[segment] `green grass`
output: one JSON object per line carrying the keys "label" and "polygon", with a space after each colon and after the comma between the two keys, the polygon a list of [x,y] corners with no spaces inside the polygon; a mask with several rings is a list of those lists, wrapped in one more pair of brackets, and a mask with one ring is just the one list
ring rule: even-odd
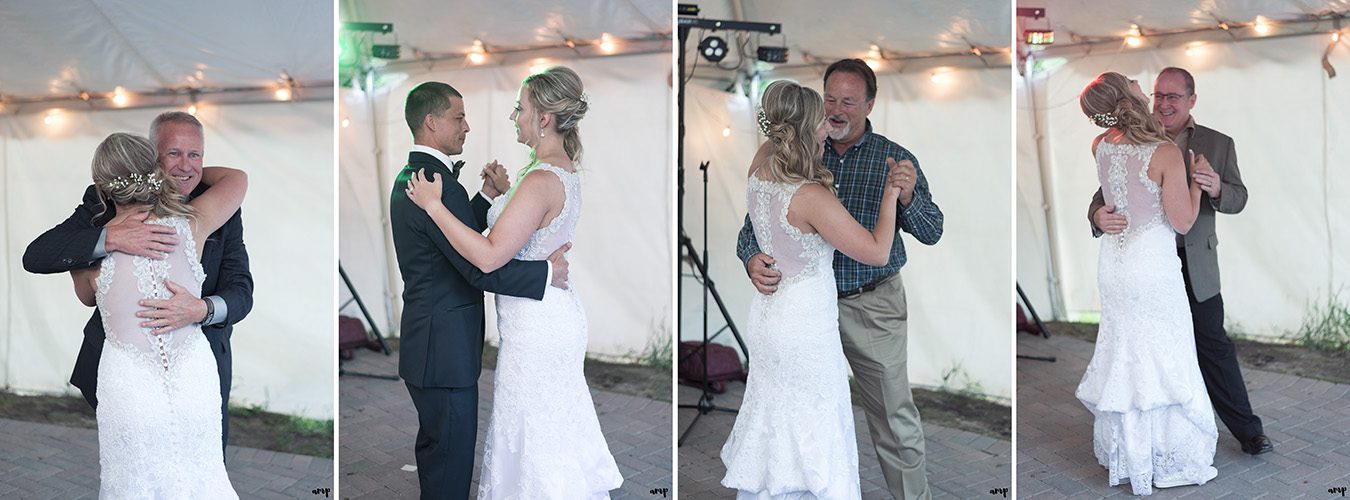
{"label": "green grass", "polygon": [[661,329],[657,334],[651,337],[646,348],[639,358],[639,363],[666,373],[670,372],[673,366],[673,353],[671,337],[668,331]]}
{"label": "green grass", "polygon": [[1293,336],[1293,340],[1298,344],[1315,350],[1331,352],[1344,352],[1350,349],[1350,307],[1340,297],[1340,290],[1329,294],[1324,300],[1311,303],[1299,329]]}

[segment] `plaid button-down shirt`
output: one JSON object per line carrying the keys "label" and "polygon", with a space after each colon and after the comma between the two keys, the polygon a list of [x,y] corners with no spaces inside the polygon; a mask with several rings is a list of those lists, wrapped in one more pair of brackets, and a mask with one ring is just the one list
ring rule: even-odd
{"label": "plaid button-down shirt", "polygon": [[[932,245],[941,239],[944,217],[939,207],[932,199],[928,184],[917,159],[909,151],[879,134],[873,133],[871,123],[868,119],[865,132],[859,142],[840,154],[835,151],[831,140],[827,139],[822,162],[833,174],[836,195],[851,215],[870,231],[874,228],[879,214],[887,171],[886,158],[892,158],[896,161],[909,160],[914,165],[917,176],[913,197],[908,207],[897,206],[897,224],[901,230],[914,236],[921,244]],[[881,267],[864,265],[836,250],[833,262],[837,288],[840,292],[854,290],[883,277],[896,273],[908,261],[899,232],[896,232],[888,263]],[[737,254],[744,264],[760,251],[748,215],[737,241]]]}

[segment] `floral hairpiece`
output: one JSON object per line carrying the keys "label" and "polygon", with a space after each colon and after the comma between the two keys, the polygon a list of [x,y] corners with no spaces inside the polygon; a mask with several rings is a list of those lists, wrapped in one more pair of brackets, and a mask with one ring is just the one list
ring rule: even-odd
{"label": "floral hairpiece", "polygon": [[133,173],[126,176],[118,176],[106,184],[110,189],[121,189],[132,186],[141,187],[148,187],[152,190],[158,191],[162,185],[162,178],[153,174],[145,174]]}
{"label": "floral hairpiece", "polygon": [[583,92],[580,97],[579,99],[580,101],[589,105],[589,94],[584,92]]}
{"label": "floral hairpiece", "polygon": [[1097,113],[1090,116],[1091,120],[1099,127],[1108,128],[1113,127],[1119,124],[1120,120],[1116,115],[1105,113]]}
{"label": "floral hairpiece", "polygon": [[756,117],[758,123],[759,129],[763,135],[768,136],[770,132],[771,124],[767,117],[763,108],[762,107],[757,110]]}

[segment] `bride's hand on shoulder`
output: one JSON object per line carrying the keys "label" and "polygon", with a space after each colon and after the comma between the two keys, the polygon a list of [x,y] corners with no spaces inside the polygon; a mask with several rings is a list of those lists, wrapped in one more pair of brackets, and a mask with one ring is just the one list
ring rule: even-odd
{"label": "bride's hand on shoulder", "polygon": [[445,208],[441,201],[442,186],[442,177],[433,172],[429,173],[431,178],[427,178],[428,172],[424,169],[419,171],[409,178],[405,192],[409,199],[422,209],[429,212],[438,207]]}

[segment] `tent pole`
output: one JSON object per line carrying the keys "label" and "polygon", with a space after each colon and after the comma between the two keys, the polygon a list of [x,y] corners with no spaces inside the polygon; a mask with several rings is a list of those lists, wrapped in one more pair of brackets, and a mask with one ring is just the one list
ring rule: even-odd
{"label": "tent pole", "polygon": [[[1051,305],[1051,316],[1056,319],[1067,319],[1063,298],[1060,292],[1058,245],[1057,231],[1053,217],[1054,207],[1051,198],[1053,185],[1050,180],[1046,154],[1048,149],[1044,132],[1041,125],[1040,114],[1036,104],[1036,96],[1032,67],[1023,72],[1024,88],[1027,93],[1032,129],[1036,146],[1039,179],[1042,191],[1043,214],[1045,221],[1048,254],[1047,271],[1047,288]],[[1034,55],[1027,57],[1026,65],[1034,66]]]}
{"label": "tent pole", "polygon": [[[375,166],[379,192],[377,199],[386,200],[380,203],[381,211],[381,227],[390,227],[391,216],[387,198],[392,189],[393,179],[387,173],[383,154],[385,147],[380,128],[381,121],[377,113],[374,84],[375,80],[375,71],[371,70],[366,73],[365,78],[366,87],[365,96],[368,105],[375,148]],[[402,333],[396,326],[400,324],[402,308],[401,296],[393,291],[397,289],[400,274],[397,267],[396,255],[391,231],[382,231],[382,238],[385,246],[386,282],[384,298],[389,307],[388,323],[385,331]]]}

